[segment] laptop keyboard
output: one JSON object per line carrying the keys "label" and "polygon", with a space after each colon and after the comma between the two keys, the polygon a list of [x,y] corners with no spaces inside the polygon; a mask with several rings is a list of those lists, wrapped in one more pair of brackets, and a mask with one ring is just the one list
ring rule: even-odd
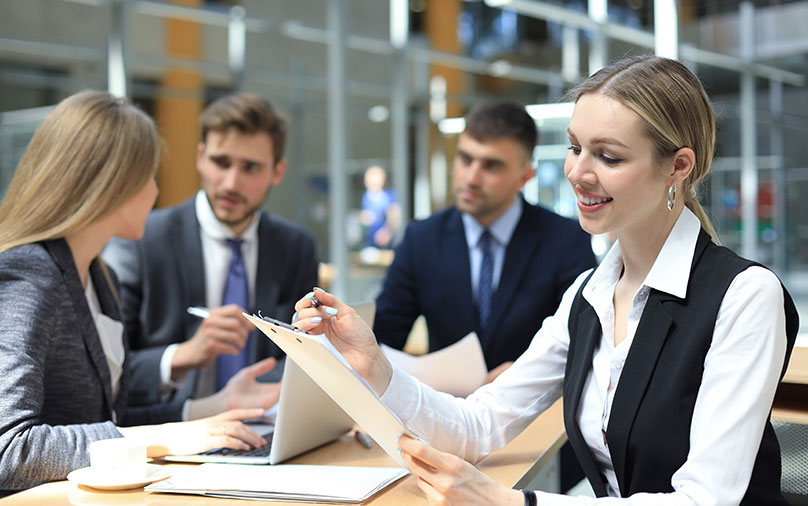
{"label": "laptop keyboard", "polygon": [[248,450],[242,450],[226,448],[216,448],[203,453],[203,455],[239,456],[260,456],[258,457],[268,456],[270,453],[274,432],[262,436],[267,440],[267,444],[261,447],[255,448]]}

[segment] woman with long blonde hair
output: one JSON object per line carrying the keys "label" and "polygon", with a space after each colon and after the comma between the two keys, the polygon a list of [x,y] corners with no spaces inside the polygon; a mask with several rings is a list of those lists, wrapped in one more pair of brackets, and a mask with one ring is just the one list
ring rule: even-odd
{"label": "woman with long blonde hair", "polygon": [[0,491],[7,493],[65,477],[70,471],[89,464],[88,444],[99,439],[127,437],[146,444],[149,457],[200,452],[217,447],[244,449],[265,444],[264,440],[240,421],[262,415],[263,409],[237,409],[197,421],[135,426],[131,425],[180,420],[182,405],[127,408],[128,364],[115,277],[98,256],[110,236],[139,239],[158,192],[155,179],[162,143],[151,119],[130,103],[104,92],[84,91],[65,99],[47,116],[34,135],[21,160],[0,207],[0,366],[4,372],[0,381]]}
{"label": "woman with long blonde hair", "polygon": [[[788,505],[780,492],[780,451],[769,418],[776,386],[784,373],[797,332],[798,318],[792,299],[773,272],[716,244],[708,219],[697,200],[693,185],[708,174],[716,132],[712,108],[700,81],[681,62],[653,56],[638,56],[620,61],[600,70],[571,92],[576,105],[567,132],[570,144],[564,171],[577,197],[581,227],[589,233],[616,233],[617,241],[596,269],[582,273],[564,295],[556,313],[545,320],[526,351],[507,371],[463,400],[437,393],[392,366],[377,346],[374,335],[353,310],[328,293],[317,290],[318,308],[307,297],[297,302],[300,329],[325,334],[412,432],[430,443],[402,436],[397,445],[431,505],[568,505],[729,506]],[[504,487],[484,475],[470,464],[506,444],[563,394],[566,435],[598,498],[570,497]],[[326,317],[329,306],[338,309],[336,318]]]}

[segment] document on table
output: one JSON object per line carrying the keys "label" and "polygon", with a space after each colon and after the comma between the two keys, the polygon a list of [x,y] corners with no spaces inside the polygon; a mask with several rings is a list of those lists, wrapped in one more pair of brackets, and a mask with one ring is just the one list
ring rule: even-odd
{"label": "document on table", "polygon": [[144,490],[151,492],[189,494],[228,498],[297,501],[343,504],[361,503],[407,474],[408,470],[400,468],[302,465],[280,465],[266,466],[223,464],[204,464],[199,466],[176,471],[172,477],[149,485]]}
{"label": "document on table", "polygon": [[459,341],[443,349],[421,356],[413,356],[383,344],[381,347],[386,356],[401,369],[428,385],[437,390],[450,393],[457,396],[465,397],[482,385],[485,381],[488,373],[479,339],[475,332],[471,332]]}

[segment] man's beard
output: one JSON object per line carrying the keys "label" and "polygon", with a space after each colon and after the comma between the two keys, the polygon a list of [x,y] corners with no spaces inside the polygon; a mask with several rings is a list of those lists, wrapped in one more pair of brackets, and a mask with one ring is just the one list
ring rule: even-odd
{"label": "man's beard", "polygon": [[[266,201],[273,186],[269,186],[265,194],[259,204],[249,207],[245,210],[244,214],[238,217],[228,219],[217,216],[219,221],[230,227],[236,227],[252,219],[256,212],[260,209],[262,204]],[[238,193],[222,193],[215,195],[216,199],[221,198],[225,198],[237,201],[248,206],[248,201],[245,197]]]}

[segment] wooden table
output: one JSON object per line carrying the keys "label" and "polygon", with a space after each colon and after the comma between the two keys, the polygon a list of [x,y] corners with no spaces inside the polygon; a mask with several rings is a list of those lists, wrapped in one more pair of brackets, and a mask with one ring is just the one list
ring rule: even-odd
{"label": "wooden table", "polygon": [[[500,483],[518,488],[526,486],[567,439],[563,426],[561,400],[532,423],[527,429],[504,448],[488,456],[477,466],[486,474]],[[256,504],[237,499],[223,499],[198,496],[148,493],[140,489],[110,492],[99,491],[64,481],[42,485],[0,500],[1,506],[24,505],[46,505],[51,506],[68,505],[85,506],[213,504],[221,506]],[[351,437],[344,438],[291,460],[292,464],[320,464],[366,466],[396,466],[395,462],[376,445],[369,450],[361,446]],[[414,476],[410,475],[383,491],[366,504],[374,506],[394,506],[427,504],[427,500],[416,484]],[[318,503],[296,503],[301,505]]]}
{"label": "wooden table", "polygon": [[786,373],[776,393],[772,415],[772,419],[793,423],[808,424],[808,347],[794,346]]}
{"label": "wooden table", "polygon": [[808,347],[798,346],[794,346],[791,357],[790,356],[789,366],[783,379],[784,384],[785,383],[808,385]]}

